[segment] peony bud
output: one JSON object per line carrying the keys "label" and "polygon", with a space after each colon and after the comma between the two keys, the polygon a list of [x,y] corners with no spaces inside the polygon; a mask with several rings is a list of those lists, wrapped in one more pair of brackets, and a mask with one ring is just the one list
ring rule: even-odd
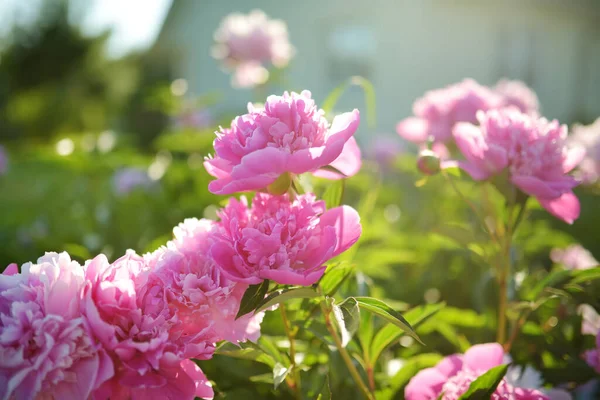
{"label": "peony bud", "polygon": [[417,161],[417,166],[418,170],[424,174],[429,175],[433,175],[439,173],[440,169],[440,159],[437,154],[430,150],[426,149],[427,150],[423,150],[419,153],[419,157]]}

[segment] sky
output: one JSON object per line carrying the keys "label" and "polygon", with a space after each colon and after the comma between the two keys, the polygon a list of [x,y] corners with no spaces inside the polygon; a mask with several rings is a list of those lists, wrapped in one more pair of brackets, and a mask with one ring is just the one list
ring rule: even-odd
{"label": "sky", "polygon": [[[84,34],[93,35],[100,33],[107,29],[112,28],[112,35],[109,41],[107,49],[109,56],[116,58],[135,50],[149,48],[158,35],[164,19],[173,0],[72,0],[74,5],[83,9],[84,18],[80,21],[76,21],[81,27]],[[15,19],[21,22],[34,18],[42,0],[0,0],[0,36],[7,33]]]}
{"label": "sky", "polygon": [[118,57],[132,50],[149,48],[159,33],[163,21],[173,0],[87,0],[92,3],[86,11],[87,15],[82,22],[83,32],[91,35],[99,33],[108,28],[112,28],[113,32],[108,44],[108,51],[111,56]]}

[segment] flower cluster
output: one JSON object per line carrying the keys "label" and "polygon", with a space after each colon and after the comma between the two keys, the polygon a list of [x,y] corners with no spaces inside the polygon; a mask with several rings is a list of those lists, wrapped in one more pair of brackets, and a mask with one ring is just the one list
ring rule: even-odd
{"label": "flower cluster", "polygon": [[[311,195],[257,193],[250,206],[245,200],[230,199],[228,205],[218,212],[219,221],[188,219],[173,229],[174,238],[156,251],[142,256],[131,250],[112,263],[102,254],[80,265],[66,253],[48,253],[34,264],[24,264],[20,272],[14,263],[0,276],[0,399],[67,398],[78,399],[213,398],[213,388],[194,360],[211,359],[217,342],[225,340],[234,343],[258,340],[263,313],[248,313],[237,319],[243,296],[250,285],[269,280],[286,285],[311,285],[322,277],[327,261],[352,246],[361,234],[359,216],[354,209],[344,206],[329,209],[312,194]],[[360,168],[360,153],[352,136],[358,124],[358,110],[337,118],[331,128],[307,92],[268,98],[265,109],[235,119],[230,132],[220,134],[215,143],[216,158],[206,161],[207,168],[220,179],[212,183],[213,192],[224,193],[267,188],[282,175],[291,177],[304,172],[319,173],[320,167],[335,164],[343,174]],[[321,171],[323,176],[337,178],[340,172]]]}
{"label": "flower cluster", "polygon": [[563,249],[557,248],[552,249],[550,253],[550,257],[553,262],[564,265],[567,269],[579,270],[591,268],[600,264],[594,257],[592,253],[579,244],[573,244]]}
{"label": "flower cluster", "polygon": [[486,111],[499,108],[510,107],[516,108],[524,113],[537,115],[539,105],[537,97],[533,91],[520,81],[501,80],[495,87],[491,88],[483,86],[471,79],[467,79],[459,83],[440,89],[430,91],[416,101],[413,106],[414,117],[407,118],[398,123],[397,131],[400,136],[409,141],[423,145],[429,142],[433,142],[435,152],[445,155],[445,147],[440,144],[449,142],[453,139],[452,132],[455,125],[460,122],[477,123],[477,112],[481,110]]}
{"label": "flower cluster", "polygon": [[[502,346],[496,342],[471,346],[464,354],[456,354],[448,356],[438,363],[435,367],[422,370],[413,377],[405,389],[405,399],[410,400],[432,400],[436,399],[455,400],[465,393],[473,381],[492,368],[506,363],[510,358],[504,354]],[[540,383],[539,373],[527,369],[523,370],[518,367],[510,367],[507,373],[491,396],[492,400],[566,400],[571,398],[567,392],[560,390],[553,390],[546,393],[539,389]]]}
{"label": "flower cluster", "polygon": [[525,114],[510,108],[485,112],[481,111],[477,112],[478,126],[470,123],[460,123],[455,126],[453,133],[455,141],[465,160],[456,162],[446,162],[447,167],[457,165],[474,179],[480,181],[504,174],[511,188],[516,188],[528,196],[536,197],[542,206],[553,215],[570,224],[579,217],[580,209],[579,200],[571,190],[580,183],[576,179],[567,174],[580,162],[585,152],[581,147],[568,147],[566,142],[567,134],[566,126],[560,125],[556,120],[549,122],[545,119]]}
{"label": "flower cluster", "polygon": [[573,128],[573,132],[569,139],[573,144],[585,147],[586,151],[586,155],[579,165],[577,173],[583,184],[590,185],[600,181],[600,117],[592,124],[587,126],[577,125]]}
{"label": "flower cluster", "polygon": [[285,21],[269,19],[265,13],[256,9],[247,15],[237,13],[231,14],[224,18],[214,35],[216,44],[213,49],[213,55],[216,59],[221,60],[226,68],[234,70],[233,85],[239,87],[252,87],[266,82],[269,76],[269,71],[265,68],[271,65],[277,68],[285,67],[294,55],[294,49],[289,41]]}

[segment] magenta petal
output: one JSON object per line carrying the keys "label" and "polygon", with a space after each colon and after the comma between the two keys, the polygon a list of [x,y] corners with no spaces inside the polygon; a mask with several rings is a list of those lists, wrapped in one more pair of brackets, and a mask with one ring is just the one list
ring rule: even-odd
{"label": "magenta petal", "polygon": [[455,375],[462,369],[463,363],[463,356],[459,354],[452,354],[454,355],[447,356],[436,365],[435,368],[447,377],[451,377]]}
{"label": "magenta petal", "polygon": [[439,395],[445,382],[449,379],[443,374],[435,368],[427,368],[416,374],[410,381],[405,389],[405,400],[429,400],[436,399]]}
{"label": "magenta petal", "polygon": [[470,123],[459,123],[454,126],[453,133],[456,143],[459,149],[466,159],[472,163],[477,165],[481,168],[484,166],[480,163],[485,160],[485,153],[487,149],[487,146],[483,140],[480,128]]}
{"label": "magenta petal", "polygon": [[344,143],[352,137],[358,128],[360,121],[360,112],[355,108],[352,112],[348,112],[338,115],[334,118],[331,126],[329,129],[326,140],[327,144],[331,140],[342,140]]}
{"label": "magenta petal", "polygon": [[556,198],[550,199],[538,198],[539,203],[551,214],[569,224],[571,224],[580,216],[580,204],[578,199],[573,192],[567,192]]}
{"label": "magenta petal", "polygon": [[195,396],[199,397],[203,399],[213,399],[214,395],[214,392],[210,383],[203,372],[193,361],[189,360],[181,361],[181,367],[184,372],[194,381],[196,388]]}
{"label": "magenta petal", "polygon": [[250,271],[240,271],[236,266],[234,258],[236,254],[233,248],[227,244],[222,242],[216,242],[210,249],[210,255],[216,264],[228,278],[234,281],[250,284],[256,284],[262,282],[262,279]]}
{"label": "magenta petal", "polygon": [[8,265],[3,272],[4,275],[9,275],[7,276],[19,274],[18,273],[18,266],[16,263],[12,263]]}
{"label": "magenta petal", "polygon": [[362,164],[361,159],[361,152],[355,138],[351,137],[345,144],[340,155],[330,165],[342,173],[344,175],[328,170],[321,169],[314,172],[313,175],[323,178],[335,180],[353,176],[360,170]]}
{"label": "magenta petal", "polygon": [[231,171],[233,167],[230,162],[224,159],[220,158],[211,158],[205,160],[203,164],[207,172],[212,176],[219,178],[223,178],[228,176]]}
{"label": "magenta petal", "polygon": [[582,146],[578,146],[568,150],[566,156],[565,160],[563,162],[563,172],[566,173],[570,172],[574,168],[579,165],[581,161],[582,161],[586,154],[586,149]]}
{"label": "magenta petal", "polygon": [[333,254],[335,256],[350,248],[360,237],[362,230],[360,223],[360,217],[357,212],[351,207],[343,205],[327,211],[321,216],[320,221],[321,226],[333,226],[335,229],[337,241]]}
{"label": "magenta petal", "polygon": [[325,272],[326,266],[322,266],[309,272],[304,271],[282,270],[261,270],[260,275],[262,278],[272,280],[280,284],[294,285],[309,286],[317,282]]}
{"label": "magenta petal", "polygon": [[497,343],[487,343],[472,346],[470,349],[465,352],[463,360],[466,367],[474,371],[485,371],[502,364],[504,355],[503,347]]}
{"label": "magenta petal", "polygon": [[450,160],[446,161],[442,161],[440,165],[442,169],[454,168],[458,167],[470,175],[474,180],[479,181],[488,179],[491,175],[491,173],[467,161],[461,161]]}
{"label": "magenta petal", "polygon": [[428,140],[429,132],[429,125],[427,121],[421,118],[413,117],[409,117],[399,122],[396,126],[396,130],[399,135],[403,138],[411,142],[419,144],[424,143]]}
{"label": "magenta petal", "polygon": [[562,193],[551,187],[545,182],[536,177],[532,176],[512,176],[511,180],[514,185],[524,192],[532,196],[537,196],[545,198],[556,198]]}
{"label": "magenta petal", "polygon": [[288,165],[288,170],[293,173],[300,174],[307,172],[315,171],[334,162],[338,158],[342,152],[344,147],[344,141],[331,139],[326,145],[299,150],[291,155]]}

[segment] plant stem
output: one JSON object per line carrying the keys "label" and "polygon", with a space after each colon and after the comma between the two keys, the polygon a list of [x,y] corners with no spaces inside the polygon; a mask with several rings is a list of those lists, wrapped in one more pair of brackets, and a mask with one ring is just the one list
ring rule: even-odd
{"label": "plant stem", "polygon": [[336,330],[330,318],[330,309],[326,304],[325,298],[320,304],[325,320],[326,326],[334,341],[336,346],[346,365],[352,377],[365,398],[369,400],[376,400],[363,381],[350,356],[346,349],[344,348]]}
{"label": "plant stem", "polygon": [[497,342],[503,345],[506,340],[506,333],[507,329],[506,324],[507,294],[507,282],[511,269],[511,251],[513,231],[514,226],[513,221],[514,205],[510,204],[508,207],[508,214],[506,226],[506,230],[503,242],[502,255],[498,272],[499,296],[498,313]]}
{"label": "plant stem", "polygon": [[293,379],[293,386],[292,388],[298,400],[302,400],[301,384],[301,380],[300,376],[299,371],[296,364],[295,337],[295,332],[292,332],[291,325],[287,316],[284,304],[280,302],[279,306],[281,313],[285,331],[289,341],[290,345],[290,361],[291,363],[290,368],[292,373]]}

